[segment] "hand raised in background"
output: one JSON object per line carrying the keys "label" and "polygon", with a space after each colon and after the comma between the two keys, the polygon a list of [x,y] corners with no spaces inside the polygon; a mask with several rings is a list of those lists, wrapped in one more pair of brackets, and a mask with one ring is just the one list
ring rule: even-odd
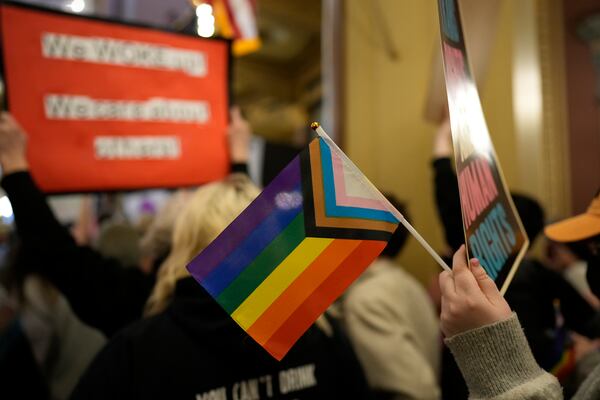
{"label": "hand raised in background", "polygon": [[487,274],[476,259],[471,259],[469,268],[466,262],[466,252],[464,245],[453,256],[453,268],[452,273],[445,271],[440,274],[439,279],[442,296],[441,307],[441,328],[446,337],[451,337],[457,334],[507,319],[512,313],[509,306],[497,288],[496,284]]}
{"label": "hand raised in background", "polygon": [[451,158],[453,153],[452,139],[451,134],[450,121],[447,117],[439,126],[436,132],[434,140],[433,149],[433,154],[435,158]]}
{"label": "hand raised in background", "polygon": [[238,106],[233,106],[230,111],[230,120],[227,131],[229,144],[230,155],[232,164],[237,163],[247,163],[249,155],[249,150],[252,131],[249,123],[244,119]]}
{"label": "hand raised in background", "polygon": [[2,168],[2,173],[5,175],[10,173],[28,169],[28,165],[26,157],[26,134],[22,128],[10,113],[2,112],[0,115],[0,164]]}

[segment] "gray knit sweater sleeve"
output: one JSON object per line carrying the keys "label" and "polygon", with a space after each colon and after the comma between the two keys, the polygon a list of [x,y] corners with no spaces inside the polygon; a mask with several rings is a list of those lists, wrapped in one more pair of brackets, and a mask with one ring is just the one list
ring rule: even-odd
{"label": "gray knit sweater sleeve", "polygon": [[506,320],[472,330],[453,336],[445,341],[453,354],[468,386],[471,399],[500,400],[509,399],[513,400],[536,399],[552,400],[563,398],[562,389],[555,377],[547,373],[537,365],[529,347],[516,315],[514,314]]}
{"label": "gray knit sweater sleeve", "polygon": [[593,369],[581,386],[573,398],[573,400],[595,400],[600,399],[600,364]]}

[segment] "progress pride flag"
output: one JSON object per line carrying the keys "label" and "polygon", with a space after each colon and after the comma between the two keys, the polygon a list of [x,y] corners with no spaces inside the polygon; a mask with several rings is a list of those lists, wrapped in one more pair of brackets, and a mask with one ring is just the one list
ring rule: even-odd
{"label": "progress pride flag", "polygon": [[61,192],[182,186],[195,185],[221,178],[227,173],[228,163],[225,133],[227,123],[228,63],[229,44],[224,41],[209,40],[20,6],[15,4],[2,4],[0,8],[0,22],[7,106],[29,134],[28,154],[33,175],[46,192]]}

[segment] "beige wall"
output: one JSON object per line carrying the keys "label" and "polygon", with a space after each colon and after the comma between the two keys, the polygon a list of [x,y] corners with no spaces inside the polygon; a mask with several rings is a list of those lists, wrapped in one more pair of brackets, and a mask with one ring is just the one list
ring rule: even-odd
{"label": "beige wall", "polygon": [[[432,177],[430,164],[432,143],[435,126],[425,121],[423,117],[424,104],[435,46],[439,38],[436,1],[379,0],[393,40],[399,52],[399,60],[393,61],[386,54],[380,24],[377,20],[378,13],[373,9],[374,1],[346,0],[346,49],[346,93],[345,150],[376,186],[385,191],[391,191],[408,203],[412,224],[439,251],[445,247],[433,200]],[[502,1],[497,25],[498,31],[493,46],[487,76],[480,87],[483,107],[497,152],[503,166],[508,183],[518,187],[516,164],[515,137],[512,114],[512,81],[511,70],[513,1]],[[413,238],[411,239],[399,261],[425,283],[440,269]]]}

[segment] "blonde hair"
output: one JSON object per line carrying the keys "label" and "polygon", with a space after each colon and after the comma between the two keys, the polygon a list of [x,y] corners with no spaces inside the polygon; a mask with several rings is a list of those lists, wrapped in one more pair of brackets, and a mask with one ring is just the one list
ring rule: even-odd
{"label": "blonde hair", "polygon": [[185,267],[189,261],[216,238],[250,203],[258,195],[259,190],[245,174],[233,174],[223,181],[208,184],[196,190],[187,204],[177,217],[173,231],[171,251],[159,269],[155,286],[146,304],[145,312],[146,316],[154,315],[164,310],[171,300],[177,281],[189,275]]}

